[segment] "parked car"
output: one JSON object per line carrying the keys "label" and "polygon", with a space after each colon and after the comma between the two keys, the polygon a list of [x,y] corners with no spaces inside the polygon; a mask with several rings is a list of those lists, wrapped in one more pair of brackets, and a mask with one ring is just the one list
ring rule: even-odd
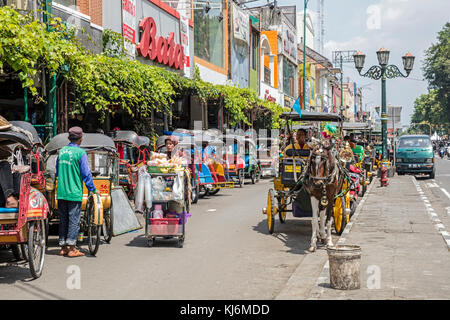
{"label": "parked car", "polygon": [[428,174],[431,178],[435,178],[435,169],[434,162],[435,162],[432,144],[430,137],[427,135],[407,135],[400,137],[398,147],[396,151],[396,172],[400,175],[407,174]]}

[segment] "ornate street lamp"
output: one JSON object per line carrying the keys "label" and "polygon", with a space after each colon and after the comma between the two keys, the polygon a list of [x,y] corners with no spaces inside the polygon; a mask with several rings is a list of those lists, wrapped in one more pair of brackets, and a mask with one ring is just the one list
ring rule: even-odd
{"label": "ornate street lamp", "polygon": [[377,54],[378,61],[380,65],[380,66],[384,67],[388,65],[390,51],[384,48],[381,48],[380,50],[376,52]]}
{"label": "ornate street lamp", "polygon": [[384,48],[382,48],[376,52],[379,64],[370,67],[366,73],[361,74],[364,65],[365,57],[363,53],[358,51],[354,56],[355,67],[361,76],[377,80],[381,79],[382,89],[382,110],[381,117],[382,127],[383,149],[382,153],[384,162],[385,160],[386,162],[388,153],[387,148],[387,121],[388,119],[386,107],[386,78],[392,79],[399,77],[408,77],[413,68],[415,57],[409,53],[405,54],[402,58],[404,68],[406,72],[405,76],[396,65],[389,65],[389,57],[390,51]]}

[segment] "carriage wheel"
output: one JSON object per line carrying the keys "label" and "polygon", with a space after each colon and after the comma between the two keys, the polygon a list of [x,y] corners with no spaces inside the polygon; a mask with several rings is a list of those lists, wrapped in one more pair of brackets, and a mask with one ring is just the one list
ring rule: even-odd
{"label": "carriage wheel", "polygon": [[252,171],[251,174],[251,183],[254,184],[256,183],[256,169]]}
{"label": "carriage wheel", "polygon": [[95,256],[98,250],[100,242],[101,230],[102,226],[100,225],[96,225],[94,222],[94,218],[95,212],[94,207],[90,201],[89,200],[87,206],[86,211],[87,217],[88,241],[88,245],[89,251],[91,255]]}
{"label": "carriage wheel", "polygon": [[243,169],[239,170],[238,171],[239,187],[242,188],[244,184],[245,177],[245,173]]}
{"label": "carriage wheel", "polygon": [[341,235],[348,221],[348,217],[345,212],[346,206],[345,204],[346,202],[345,196],[341,196],[336,199],[335,202],[333,210],[334,216],[334,224],[335,230],[338,235]]}
{"label": "carriage wheel", "polygon": [[208,193],[209,193],[207,188],[206,187],[202,185],[202,186],[199,187],[199,198],[202,198],[208,195]]}
{"label": "carriage wheel", "polygon": [[257,166],[256,173],[256,182],[257,184],[260,180],[261,176],[261,170],[259,166]]}
{"label": "carriage wheel", "polygon": [[30,272],[35,280],[41,276],[43,268],[45,253],[45,225],[44,220],[40,220],[36,221],[30,221],[28,228],[28,252]]}
{"label": "carriage wheel", "polygon": [[272,189],[270,189],[268,194],[268,198],[267,203],[266,212],[268,220],[268,230],[271,235],[274,231],[274,229],[276,210],[277,210],[275,204],[275,191]]}
{"label": "carriage wheel", "polygon": [[[26,261],[30,260],[29,259],[28,249],[28,245],[25,243],[21,244],[20,245],[21,252],[22,254],[22,258]],[[45,230],[46,238],[46,248],[47,246],[47,238],[48,240],[47,230]]]}
{"label": "carriage wheel", "polygon": [[286,211],[286,201],[285,197],[282,196],[278,198],[278,208],[279,218],[281,223],[285,223],[286,219],[287,212]]}
{"label": "carriage wheel", "polygon": [[24,255],[22,250],[21,245],[17,244],[13,244],[12,246],[11,244],[11,249],[15,259],[18,261],[24,260]]}
{"label": "carriage wheel", "polygon": [[362,193],[361,197],[362,196],[363,198],[367,190],[367,186],[366,183],[368,179],[367,178],[367,171],[365,171],[363,177]]}
{"label": "carriage wheel", "polygon": [[220,188],[215,188],[217,189],[210,190],[209,193],[210,195],[214,195],[218,193],[220,190]]}
{"label": "carriage wheel", "polygon": [[113,205],[111,201],[111,205],[108,211],[106,212],[105,212],[103,225],[102,226],[103,235],[104,239],[109,244],[113,236],[113,222],[112,207]]}
{"label": "carriage wheel", "polygon": [[198,202],[199,196],[199,185],[196,185],[195,188],[192,189],[191,198],[191,203],[194,204]]}

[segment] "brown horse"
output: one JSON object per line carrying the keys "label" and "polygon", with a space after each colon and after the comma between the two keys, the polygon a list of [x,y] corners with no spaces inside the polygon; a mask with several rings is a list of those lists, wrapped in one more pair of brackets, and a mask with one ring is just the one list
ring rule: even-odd
{"label": "brown horse", "polygon": [[[329,246],[333,245],[331,237],[331,227],[335,196],[342,187],[343,182],[343,178],[338,167],[336,157],[331,153],[332,144],[328,141],[316,141],[308,159],[306,169],[304,187],[310,197],[313,216],[312,217],[312,236],[309,251],[314,252],[317,247],[317,240],[318,238]],[[325,234],[325,223],[327,226],[327,234]],[[318,220],[320,216],[320,229]]]}

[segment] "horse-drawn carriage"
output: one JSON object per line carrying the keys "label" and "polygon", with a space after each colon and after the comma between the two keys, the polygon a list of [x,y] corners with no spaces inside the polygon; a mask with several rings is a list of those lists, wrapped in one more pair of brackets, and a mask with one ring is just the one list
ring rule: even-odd
{"label": "horse-drawn carriage", "polygon": [[[279,173],[274,180],[274,187],[269,190],[267,204],[263,211],[267,216],[267,220],[269,233],[274,233],[275,217],[278,213],[281,224],[286,222],[286,212],[292,212],[295,217],[312,217],[313,234],[311,240],[310,252],[316,250],[317,237],[331,245],[331,217],[333,217],[336,232],[340,235],[349,220],[350,212],[350,193],[351,179],[344,162],[340,161],[340,154],[343,149],[336,145],[335,138],[331,136],[327,138],[318,136],[309,143],[309,150],[294,149],[294,143],[291,138],[292,148],[285,151],[286,156],[280,158],[279,165]],[[327,113],[303,111],[301,117],[295,112],[282,113],[281,118],[286,121],[286,132],[290,133],[293,121],[311,122],[315,123],[326,122],[337,122],[340,126],[339,132],[342,132],[342,119],[340,115]],[[325,222],[327,225],[328,235],[325,235]]]}

